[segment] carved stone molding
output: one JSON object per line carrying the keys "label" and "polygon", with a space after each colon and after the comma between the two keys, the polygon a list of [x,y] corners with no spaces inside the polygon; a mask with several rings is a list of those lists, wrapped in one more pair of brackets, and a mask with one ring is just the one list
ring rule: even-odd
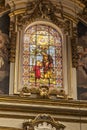
{"label": "carved stone molding", "polygon": [[30,119],[28,122],[24,122],[23,125],[23,130],[38,130],[42,129],[42,130],[46,129],[51,130],[56,130],[56,129],[60,130],[64,130],[65,126],[57,121],[57,123],[50,115],[44,114],[40,115],[36,116],[37,117],[33,120]]}

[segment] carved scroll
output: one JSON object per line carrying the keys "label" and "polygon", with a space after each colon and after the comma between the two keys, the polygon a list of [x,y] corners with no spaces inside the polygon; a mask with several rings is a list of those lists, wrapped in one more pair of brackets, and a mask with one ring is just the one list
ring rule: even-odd
{"label": "carved scroll", "polygon": [[69,26],[66,21],[63,14],[63,7],[61,2],[58,3],[58,5],[54,5],[53,2],[44,0],[39,0],[31,2],[30,1],[27,5],[27,7],[25,11],[25,12],[18,15],[17,16],[17,25],[19,30],[20,28],[20,31],[25,24],[26,26],[33,22],[37,20],[37,21],[40,20],[45,20],[51,22],[55,24],[59,27],[61,28],[65,28],[65,30],[69,31],[69,28],[66,27]]}
{"label": "carved scroll", "polygon": [[42,114],[42,115],[35,116],[37,117],[33,120],[29,120],[28,122],[24,122],[23,125],[23,130],[41,130],[39,129],[45,130],[43,129],[52,130],[64,130],[65,126],[64,125],[60,123],[55,121],[51,116],[46,114]]}

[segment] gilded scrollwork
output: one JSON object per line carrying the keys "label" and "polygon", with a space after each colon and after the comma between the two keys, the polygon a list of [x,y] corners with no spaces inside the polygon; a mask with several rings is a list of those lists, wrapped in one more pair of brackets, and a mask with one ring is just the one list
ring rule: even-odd
{"label": "gilded scrollwork", "polygon": [[49,129],[53,130],[57,130],[55,129],[62,130],[60,129],[64,130],[65,126],[66,125],[64,125],[59,122],[54,120],[55,119],[50,116],[51,115],[45,114],[39,114],[41,115],[37,115],[34,120],[30,119],[29,120],[29,121],[24,122],[23,125],[23,130],[35,130],[46,129],[51,130]]}
{"label": "gilded scrollwork", "polygon": [[40,96],[44,98],[48,98],[49,96],[49,88],[47,86],[43,86],[39,88],[39,92]]}
{"label": "gilded scrollwork", "polygon": [[59,90],[55,88],[51,89],[47,86],[40,86],[42,87],[38,88],[32,87],[34,88],[23,87],[20,92],[20,96],[23,97],[29,96],[30,98],[33,94],[37,95],[34,97],[45,99],[51,99],[53,97],[56,99],[64,99],[71,100],[72,98],[73,97],[69,97],[66,93],[65,90],[61,89]]}
{"label": "gilded scrollwork", "polygon": [[[27,8],[26,8],[25,12],[17,15],[17,26],[20,31],[24,25],[27,25],[35,21],[41,20],[45,21],[43,20],[48,21],[54,23],[56,25],[61,28],[64,28],[65,32],[68,31],[70,31],[70,27],[69,20],[65,19],[63,13],[64,15],[62,3],[61,2],[57,3],[60,5],[55,5],[50,1],[41,0],[37,0],[37,1],[30,2],[27,4]],[[67,22],[68,20],[68,24]]]}
{"label": "gilded scrollwork", "polygon": [[15,58],[16,44],[16,35],[15,28],[15,24],[12,20],[10,23],[10,40],[11,38],[10,45],[10,59],[9,57],[10,62],[15,62]]}

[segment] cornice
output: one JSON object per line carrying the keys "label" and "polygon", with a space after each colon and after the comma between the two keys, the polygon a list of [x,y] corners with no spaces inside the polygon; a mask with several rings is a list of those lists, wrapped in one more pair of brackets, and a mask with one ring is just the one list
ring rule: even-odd
{"label": "cornice", "polygon": [[31,98],[27,96],[25,97],[21,97],[18,95],[14,95],[12,96],[0,96],[0,105],[2,103],[6,104],[4,103],[11,103],[15,104],[13,103],[26,104],[31,104],[33,101],[33,104],[38,104],[43,105],[44,104],[49,106],[50,105],[60,105],[72,107],[81,107],[79,108],[83,107],[81,108],[87,108],[87,101],[77,100],[70,100],[64,99],[66,100],[61,99],[63,100],[57,99],[59,100],[47,99],[39,99]]}
{"label": "cornice", "polygon": [[[57,110],[66,109],[66,112],[71,112],[73,115],[72,110],[75,112],[76,112],[77,116],[79,114],[79,110],[81,110],[83,114],[83,115],[87,116],[87,103],[86,101],[82,101],[68,100],[61,100],[57,99],[59,100],[45,99],[31,99],[28,97],[11,96],[10,96],[5,96],[0,97],[0,110],[5,111],[5,110],[8,111],[14,111],[21,112],[19,111],[24,112],[35,111],[39,110],[40,112],[40,109],[44,111],[51,112],[52,110],[54,114],[55,112],[55,114],[59,112],[54,110]],[[78,114],[77,112],[78,110]],[[85,114],[84,112],[85,110]]]}
{"label": "cornice", "polygon": [[70,122],[80,122],[87,123],[87,102],[85,101],[66,100],[58,100],[42,99],[31,99],[28,97],[11,96],[1,96],[0,99],[0,117],[7,118],[24,119],[34,119],[36,115],[41,114],[49,114],[53,116],[56,120]]}

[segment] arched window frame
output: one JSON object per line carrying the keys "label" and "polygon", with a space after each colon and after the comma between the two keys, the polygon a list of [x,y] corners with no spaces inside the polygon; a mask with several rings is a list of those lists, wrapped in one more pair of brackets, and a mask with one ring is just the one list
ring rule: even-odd
{"label": "arched window frame", "polygon": [[[18,37],[17,40],[16,51],[16,55],[15,70],[15,76],[13,93],[16,94],[20,94],[20,90],[21,92],[22,90],[23,89],[23,92],[29,92],[27,93],[31,92],[29,90],[25,90],[26,88],[22,88],[21,84],[19,83],[21,82],[19,82],[21,78],[19,73],[21,72],[20,65],[21,67],[21,62],[20,62],[22,58],[21,51],[22,53],[22,49],[21,46],[23,43],[24,31],[28,28],[32,26],[41,24],[49,26],[53,28],[57,31],[59,31],[57,32],[61,35],[62,41],[62,52],[63,60],[62,58],[63,62],[63,84],[62,88],[59,88],[57,89],[61,91],[62,90],[64,97],[66,92],[67,94],[67,68],[65,71],[66,65],[66,49],[64,49],[66,46],[66,44],[64,44],[64,38],[65,38],[62,31],[61,30],[61,29],[54,24],[50,22],[40,21],[35,21],[37,22],[33,22],[33,23],[26,26],[24,26],[24,28],[18,32],[17,37]],[[34,91],[37,92],[37,90]]]}

